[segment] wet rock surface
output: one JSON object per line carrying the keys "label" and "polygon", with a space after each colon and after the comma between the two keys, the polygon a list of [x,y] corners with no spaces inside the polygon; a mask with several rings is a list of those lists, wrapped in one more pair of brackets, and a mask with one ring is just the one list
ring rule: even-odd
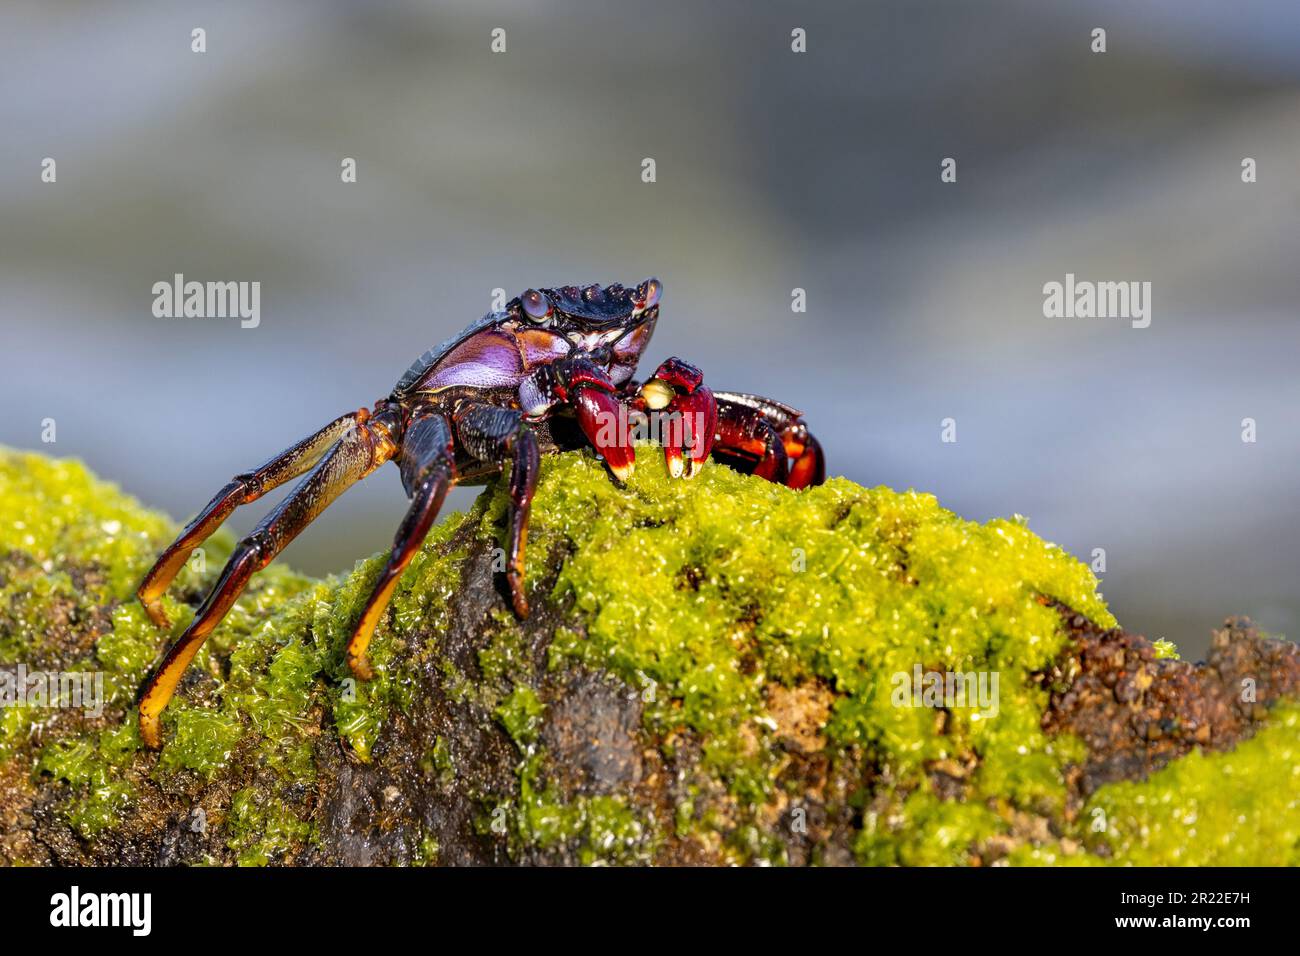
{"label": "wet rock surface", "polygon": [[1074,645],[1056,677],[1068,680],[1065,688],[1053,692],[1042,726],[1051,733],[1074,733],[1087,744],[1088,757],[1074,781],[1077,796],[1084,799],[1104,784],[1118,780],[1143,779],[1194,748],[1224,751],[1251,736],[1267,717],[1270,705],[1300,693],[1300,649],[1292,642],[1264,638],[1248,618],[1229,618],[1214,632],[1208,658],[1201,663],[1159,658],[1148,640],[1120,629],[1103,629],[1065,607],[1059,607]]}

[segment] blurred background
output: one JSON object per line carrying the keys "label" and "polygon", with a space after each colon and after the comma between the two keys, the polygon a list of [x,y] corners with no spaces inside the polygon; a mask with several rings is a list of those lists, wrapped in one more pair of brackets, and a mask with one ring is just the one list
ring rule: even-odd
{"label": "blurred background", "polygon": [[[148,504],[186,518],[227,480],[335,416],[383,396],[415,356],[488,310],[493,289],[662,277],[665,307],[646,365],[676,353],[701,366],[715,387],[759,390],[803,408],[829,453],[831,470],[865,484],[923,489],[972,520],[1023,513],[1037,532],[1085,559],[1105,548],[1104,594],[1124,625],[1199,656],[1224,615],[1247,612],[1270,631],[1296,637],[1300,447],[1300,228],[1300,7],[1294,0],[1023,2],[722,3],[402,2],[49,3],[8,0],[0,9],[0,444],[81,458]],[[337,572],[389,543],[406,501],[391,467],[351,491],[285,553],[287,562],[310,573]],[[1120,319],[1044,319],[1042,286],[1070,272],[1085,280],[1152,282],[1152,325],[1141,330]],[[237,319],[155,319],[151,286],[179,272],[194,280],[261,281],[261,326],[242,330]],[[236,513],[232,527],[247,532],[273,499]],[[940,183],[942,158],[957,158],[958,182]],[[57,159],[57,184],[40,182],[42,158]],[[1241,183],[1242,158],[1258,161],[1258,183]],[[1092,28],[1107,29],[1107,53],[1090,52]],[[342,158],[356,158],[358,182],[340,182]],[[206,29],[207,53],[191,53],[192,28]],[[940,442],[942,419],[956,419],[957,443]],[[807,30],[807,53],[791,52],[793,28]],[[1244,417],[1258,422],[1257,443],[1241,442]],[[57,421],[57,443],[41,444],[44,418]],[[491,30],[506,30],[506,53],[490,52]],[[806,289],[807,312],[791,312],[793,288]],[[657,182],[641,182],[643,158],[656,160]],[[476,491],[458,490],[451,505],[466,508]]]}

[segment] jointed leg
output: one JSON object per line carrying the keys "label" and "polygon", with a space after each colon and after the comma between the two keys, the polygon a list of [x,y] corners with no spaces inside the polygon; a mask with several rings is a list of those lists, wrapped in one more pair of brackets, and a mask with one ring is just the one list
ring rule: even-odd
{"label": "jointed leg", "polygon": [[241,594],[253,573],[263,568],[313,520],[344,491],[390,457],[393,449],[386,432],[375,432],[363,425],[341,436],[295,489],[235,548],[218,581],[183,634],[174,643],[146,681],[138,704],[142,740],[153,749],[161,745],[160,718],[186,668],[206,639]]}
{"label": "jointed leg", "polygon": [[758,417],[742,425],[733,425],[731,421],[724,420],[722,429],[727,438],[722,444],[722,448],[733,447],[730,441],[743,431],[755,433],[752,437],[746,433],[746,439],[751,442],[750,448],[760,449],[759,458],[752,473],[756,476],[775,483],[784,484],[788,475],[788,461],[781,438],[775,428],[764,419]]}
{"label": "jointed leg", "polygon": [[797,489],[823,483],[825,476],[825,461],[821,446],[808,430],[799,411],[769,399],[742,393],[717,392],[719,444],[715,450],[722,459],[756,475]]}
{"label": "jointed leg", "polygon": [[211,535],[238,506],[253,502],[269,491],[308,470],[341,436],[367,419],[368,411],[363,410],[342,416],[268,461],[257,469],[237,476],[230,481],[185,528],[175,542],[162,553],[139,587],[137,595],[151,620],[160,627],[170,627],[161,602],[162,595],[188,559],[192,551]]}
{"label": "jointed leg", "polygon": [[510,517],[510,545],[507,557],[507,578],[515,611],[521,617],[528,617],[529,611],[525,590],[524,563],[530,510],[540,467],[540,452],[536,437],[520,411],[486,404],[466,403],[455,414],[455,424],[462,448],[481,461],[503,461],[509,459],[512,463],[510,483],[511,508]]}
{"label": "jointed leg", "polygon": [[822,484],[825,480],[825,456],[820,444],[801,422],[792,432],[788,430],[783,440],[787,454],[793,459],[786,482],[789,487],[797,489]]}
{"label": "jointed leg", "polygon": [[394,544],[384,568],[365,605],[347,645],[346,659],[351,671],[358,679],[367,680],[374,676],[366,653],[375,628],[386,609],[401,575],[419,549],[437,516],[447,492],[455,479],[454,448],[450,424],[440,412],[430,408],[416,411],[407,427],[401,445],[399,462],[404,486],[413,501],[395,536]]}

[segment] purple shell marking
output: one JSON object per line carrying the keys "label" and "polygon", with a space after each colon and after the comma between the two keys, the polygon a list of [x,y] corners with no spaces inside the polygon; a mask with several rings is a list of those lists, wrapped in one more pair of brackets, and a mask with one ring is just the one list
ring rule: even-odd
{"label": "purple shell marking", "polygon": [[538,329],[513,330],[491,324],[454,343],[428,365],[422,368],[409,385],[406,391],[435,392],[452,386],[464,386],[476,388],[517,388],[537,366],[551,363],[567,353],[571,346],[562,336]]}
{"label": "purple shell marking", "polygon": [[417,386],[419,391],[434,391],[451,386],[460,385],[485,388],[516,387],[525,375],[521,356],[511,336],[494,329],[478,333],[456,346],[430,370],[430,374]]}

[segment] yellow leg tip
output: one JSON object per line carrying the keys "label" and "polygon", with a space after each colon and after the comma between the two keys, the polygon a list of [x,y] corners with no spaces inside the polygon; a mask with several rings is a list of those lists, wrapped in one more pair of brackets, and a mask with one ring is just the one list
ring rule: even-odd
{"label": "yellow leg tip", "polygon": [[530,613],[530,608],[526,596],[522,573],[508,576],[513,607],[517,616],[522,619],[526,619]]}
{"label": "yellow leg tip", "polygon": [[146,746],[153,750],[159,750],[162,745],[160,720],[157,716],[149,715],[142,711],[139,717],[139,729],[141,737]]}
{"label": "yellow leg tip", "polygon": [[348,665],[350,670],[356,679],[363,681],[370,681],[373,677],[373,670],[367,656],[363,654],[354,657],[350,656],[348,659]]}
{"label": "yellow leg tip", "polygon": [[143,596],[138,597],[148,617],[155,626],[161,629],[170,629],[171,623],[164,610],[160,599],[149,600]]}

